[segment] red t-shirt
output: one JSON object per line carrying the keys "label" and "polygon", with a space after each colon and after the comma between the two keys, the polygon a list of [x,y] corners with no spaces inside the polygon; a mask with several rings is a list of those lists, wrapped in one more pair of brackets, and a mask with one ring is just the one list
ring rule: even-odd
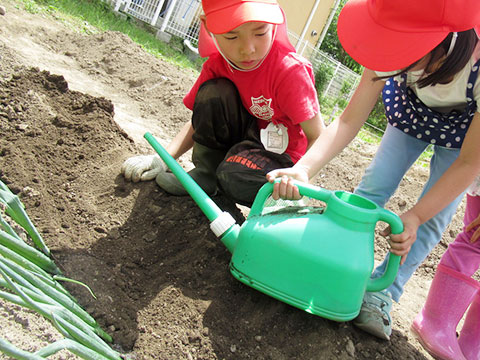
{"label": "red t-shirt", "polygon": [[314,117],[319,111],[319,106],[317,94],[314,84],[314,76],[312,66],[307,60],[274,41],[272,48],[264,61],[259,68],[251,71],[239,71],[231,68],[220,54],[213,54],[204,64],[202,70],[196,82],[183,101],[186,107],[192,110],[199,86],[208,80],[215,78],[226,78],[231,80],[237,88],[244,106],[256,118],[259,129],[265,128],[271,120],[276,124],[283,124],[288,128],[289,142],[286,152],[291,156],[292,161],[296,163],[305,152],[307,147],[307,138],[299,124]]}

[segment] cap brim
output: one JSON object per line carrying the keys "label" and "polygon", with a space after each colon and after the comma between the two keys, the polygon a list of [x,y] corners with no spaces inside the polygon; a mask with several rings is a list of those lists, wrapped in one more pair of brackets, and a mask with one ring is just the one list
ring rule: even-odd
{"label": "cap brim", "polygon": [[209,31],[215,34],[219,34],[226,33],[247,22],[261,22],[275,24],[282,24],[284,21],[284,17],[280,7],[276,4],[272,4],[253,2],[243,2],[234,8],[230,7],[207,14],[206,25]]}
{"label": "cap brim", "polygon": [[365,0],[349,0],[339,15],[337,30],[339,40],[346,52],[357,62],[367,68],[378,71],[392,71],[404,69],[427,54],[437,46],[449,33],[448,31],[419,33],[415,32],[399,32],[384,27],[376,23],[371,17]]}

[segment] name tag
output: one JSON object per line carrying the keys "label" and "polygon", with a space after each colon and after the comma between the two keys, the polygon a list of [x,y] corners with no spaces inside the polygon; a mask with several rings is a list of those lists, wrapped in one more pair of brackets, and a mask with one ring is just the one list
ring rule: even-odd
{"label": "name tag", "polygon": [[279,154],[284,153],[288,146],[289,138],[287,129],[285,125],[281,124],[276,125],[271,121],[268,126],[264,129],[260,129],[260,135],[261,141],[264,146],[266,150]]}

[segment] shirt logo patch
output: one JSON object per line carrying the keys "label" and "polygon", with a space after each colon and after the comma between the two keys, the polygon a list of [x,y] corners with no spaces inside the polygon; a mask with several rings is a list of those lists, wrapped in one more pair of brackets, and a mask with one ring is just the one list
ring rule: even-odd
{"label": "shirt logo patch", "polygon": [[270,105],[271,105],[272,99],[266,99],[263,95],[257,98],[251,97],[252,105],[250,108],[251,113],[255,116],[263,120],[265,120],[270,121],[274,114],[274,112]]}

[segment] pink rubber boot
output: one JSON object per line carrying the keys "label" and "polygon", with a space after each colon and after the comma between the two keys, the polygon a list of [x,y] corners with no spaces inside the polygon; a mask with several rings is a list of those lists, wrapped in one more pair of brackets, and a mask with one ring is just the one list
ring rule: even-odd
{"label": "pink rubber boot", "polygon": [[460,320],[473,299],[478,290],[478,283],[474,280],[450,268],[440,264],[437,269],[435,276],[430,287],[426,302],[422,310],[416,317],[411,328],[423,347],[435,358],[445,360],[464,360],[465,358],[459,345],[456,335],[456,328]]}
{"label": "pink rubber boot", "polygon": [[464,324],[461,331],[458,341],[462,351],[467,360],[480,360],[480,293],[478,293],[470,307],[467,313]]}

